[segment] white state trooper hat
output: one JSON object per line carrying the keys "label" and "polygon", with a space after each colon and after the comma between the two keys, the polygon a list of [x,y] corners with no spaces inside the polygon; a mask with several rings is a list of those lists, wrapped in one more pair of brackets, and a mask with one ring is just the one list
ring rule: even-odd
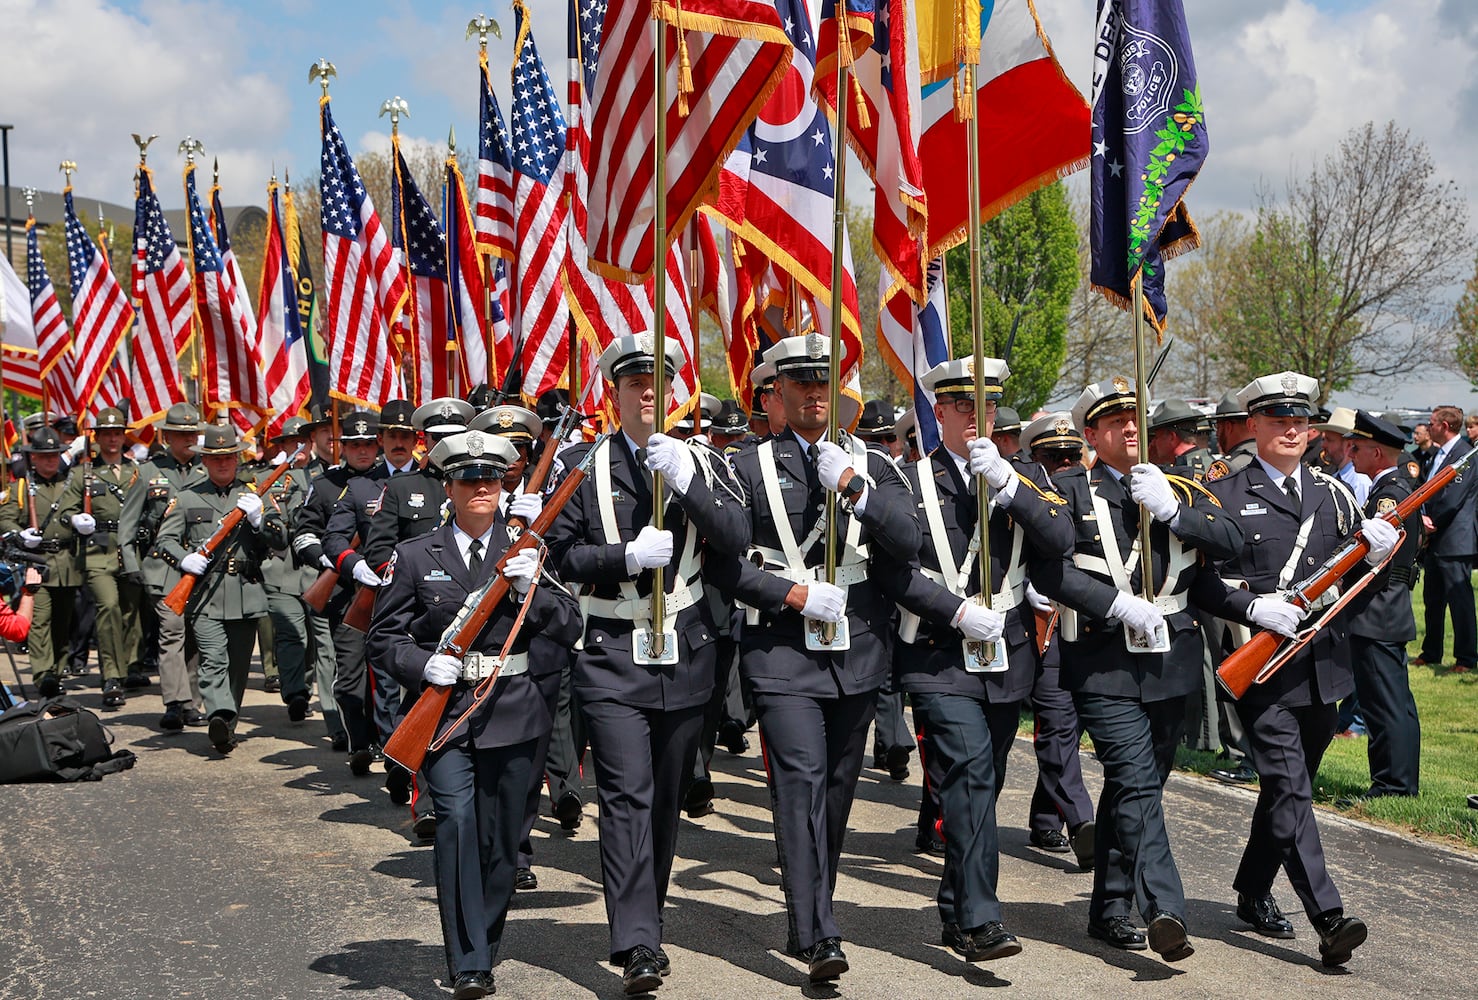
{"label": "white state trooper hat", "polygon": [[416,408],[412,415],[412,423],[415,428],[426,433],[437,434],[455,433],[466,429],[476,411],[472,404],[462,399],[454,397],[441,397],[430,401]]}
{"label": "white state trooper hat", "polygon": [[509,440],[516,444],[531,442],[542,433],[543,423],[537,414],[521,406],[501,403],[475,416],[468,426],[469,430],[483,431]]}
{"label": "white state trooper hat", "polygon": [[428,454],[430,462],[440,469],[445,479],[502,479],[508,467],[517,457],[517,452],[511,441],[493,434],[472,430],[452,434],[439,441]]}
{"label": "white state trooper hat", "polygon": [[1021,444],[1028,452],[1035,448],[1062,449],[1083,448],[1084,440],[1081,434],[1074,426],[1071,414],[1067,411],[1055,411],[1043,415],[1031,421],[1021,432]]}
{"label": "white state trooper hat", "polygon": [[[603,351],[598,360],[598,365],[604,377],[613,384],[621,375],[652,374],[655,367],[654,338],[650,331],[619,336]],[[664,338],[664,347],[667,375],[672,376],[681,368],[683,360],[681,346],[672,338]]]}
{"label": "white state trooper hat", "polygon": [[764,352],[763,359],[773,367],[777,377],[783,375],[794,380],[809,382],[829,382],[830,339],[815,332],[809,334],[783,338]]}
{"label": "white state trooper hat", "polygon": [[1262,413],[1279,416],[1311,416],[1318,410],[1314,402],[1319,393],[1319,380],[1290,370],[1278,374],[1268,375],[1255,379],[1237,393],[1238,402],[1251,414]]}
{"label": "white state trooper hat", "polygon": [[[975,368],[973,356],[938,363],[921,377],[920,382],[924,389],[935,394],[954,394],[975,395]],[[1003,393],[1003,383],[1010,374],[1009,366],[1004,360],[993,358],[983,358],[984,400],[999,400]]]}
{"label": "white state trooper hat", "polygon": [[1133,382],[1122,376],[1115,376],[1110,379],[1093,384],[1085,388],[1071,410],[1073,421],[1076,427],[1081,430],[1102,415],[1136,406],[1136,395]]}

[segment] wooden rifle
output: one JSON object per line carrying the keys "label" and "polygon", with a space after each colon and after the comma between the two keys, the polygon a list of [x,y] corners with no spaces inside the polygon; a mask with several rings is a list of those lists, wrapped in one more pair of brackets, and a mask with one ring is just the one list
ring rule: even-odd
{"label": "wooden rifle", "polygon": [[[311,585],[302,593],[302,601],[316,612],[322,613],[336,590],[340,576],[338,570],[333,568],[325,568]],[[357,532],[351,540],[349,548],[355,548],[361,543]]]}
{"label": "wooden rifle", "polygon": [[[194,551],[211,559],[237,527],[244,516],[244,512],[238,507],[228,512],[215,532]],[[193,590],[200,578],[194,574],[181,571],[181,577],[166,597],[164,603],[173,613],[183,616]],[[256,491],[264,496],[282,475],[292,467],[293,461],[306,445],[300,445],[289,460],[275,468],[260,484]]]}
{"label": "wooden rifle", "polygon": [[[507,560],[520,551],[542,544],[543,536],[593,467],[596,455],[610,434],[605,433],[598,437],[580,464],[563,479],[533,524],[527,527],[511,545],[497,564],[497,570],[483,586],[472,592],[451,625],[443,633],[434,652],[460,658],[470,650],[508,590],[511,583],[500,572]],[[427,685],[383,747],[386,757],[414,773],[419,770],[440,725],[453,690],[452,686]],[[551,439],[545,455],[552,455],[556,443]],[[547,474],[546,462],[541,458],[541,466]]]}
{"label": "wooden rifle", "polygon": [[[1282,599],[1304,610],[1319,610],[1318,618],[1306,623],[1291,640],[1269,631],[1262,631],[1228,655],[1217,671],[1218,681],[1233,698],[1240,699],[1255,684],[1264,683],[1311,642],[1318,632],[1366,586],[1371,582],[1384,566],[1371,568],[1327,606],[1315,607],[1321,598],[1360,563],[1371,550],[1362,530],[1357,531],[1315,572],[1292,588]],[[1398,551],[1406,535],[1404,523],[1435,495],[1459,478],[1478,450],[1471,450],[1461,458],[1440,470],[1391,510],[1378,516],[1401,531],[1392,554]]]}

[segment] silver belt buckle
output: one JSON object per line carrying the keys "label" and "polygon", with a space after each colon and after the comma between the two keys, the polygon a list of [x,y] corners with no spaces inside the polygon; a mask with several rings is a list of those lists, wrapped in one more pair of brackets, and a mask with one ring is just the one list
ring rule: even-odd
{"label": "silver belt buckle", "polygon": [[472,682],[481,680],[484,676],[482,669],[483,658],[481,653],[472,652],[465,654],[462,658],[462,679]]}

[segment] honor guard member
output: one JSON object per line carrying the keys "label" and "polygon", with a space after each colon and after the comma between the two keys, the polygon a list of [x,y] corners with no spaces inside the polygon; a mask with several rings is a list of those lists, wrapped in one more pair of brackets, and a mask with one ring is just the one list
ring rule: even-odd
{"label": "honor guard member", "polygon": [[[281,515],[266,509],[245,478],[238,459],[244,447],[232,425],[208,425],[199,452],[205,472],[182,487],[161,524],[155,549],[181,572],[198,577],[185,616],[196,637],[200,658],[199,677],[211,744],[222,754],[234,749],[236,724],[246,685],[257,628],[256,620],[269,612],[261,574],[261,562],[269,548],[286,548],[288,543]],[[198,550],[209,540],[233,508],[241,510],[244,517],[213,554],[207,555]]]}
{"label": "honor guard member", "polygon": [[[1062,686],[1072,693],[1080,721],[1091,736],[1105,773],[1095,824],[1094,884],[1089,911],[1089,935],[1120,949],[1143,950],[1146,944],[1167,961],[1180,961],[1194,952],[1187,938],[1185,896],[1165,825],[1162,795],[1185,724],[1185,697],[1200,686],[1204,642],[1187,594],[1205,558],[1224,558],[1240,550],[1241,536],[1234,519],[1223,514],[1210,494],[1189,479],[1167,476],[1158,466],[1141,460],[1135,417],[1135,389],[1127,379],[1117,378],[1088,386],[1072,408],[1074,421],[1099,458],[1093,469],[1063,471],[1054,480],[1077,532],[1070,558],[1037,562],[1030,568],[1036,588],[1061,604]],[[1143,598],[1140,517],[1151,517],[1151,601]],[[1136,901],[1148,934],[1135,928],[1129,913]]]}
{"label": "honor guard member", "polygon": [[[572,672],[574,691],[586,721],[597,782],[603,886],[610,931],[610,960],[621,966],[627,994],[649,993],[669,967],[661,947],[662,917],[683,800],[715,674],[715,624],[703,595],[703,572],[714,553],[737,559],[748,547],[750,535],[742,499],[721,456],[651,429],[670,404],[654,396],[654,338],[645,333],[618,337],[600,356],[599,366],[616,397],[620,431],[599,444],[591,470],[549,531],[549,545],[564,580],[585,586],[586,632]],[[652,527],[651,471],[661,472],[668,506],[663,530]],[[653,568],[663,568],[666,619],[652,623]],[[683,362],[679,345],[664,339],[668,386]],[[655,627],[667,634],[667,649],[653,652],[648,637]],[[560,458],[565,465],[583,460],[586,451],[577,445]]]}
{"label": "honor guard member", "polygon": [[142,587],[158,624],[159,680],[164,709],[158,725],[167,731],[206,725],[206,717],[196,708],[201,702],[198,674],[198,654],[193,635],[189,633],[184,617],[171,611],[163,601],[179,579],[179,571],[155,551],[156,537],[169,507],[183,486],[204,474],[195,451],[201,429],[198,410],[186,401],[170,406],[159,429],[165,449],[139,467],[140,485],[129,493],[120,516],[119,536],[122,543],[122,561],[125,574],[133,574]]}
{"label": "honor guard member", "polygon": [[1022,421],[1017,411],[1010,407],[998,407],[995,428],[991,436],[1001,456],[1009,461],[1014,460],[1021,450],[1020,440],[1023,428]]}
{"label": "honor guard member", "polygon": [[44,426],[31,432],[29,443],[22,448],[30,466],[27,476],[10,484],[0,508],[0,528],[7,534],[15,532],[25,550],[46,556],[47,577],[36,596],[30,632],[27,641],[33,679],[42,698],[55,697],[64,690],[63,678],[68,644],[72,631],[75,590],[83,583],[82,562],[71,543],[74,533],[61,511],[71,474],[62,469],[62,456],[66,447],[55,430]]}
{"label": "honor guard member", "polygon": [[1183,400],[1169,399],[1158,404],[1149,416],[1149,460],[1166,470],[1181,469],[1185,477],[1197,482],[1203,481],[1214,459],[1209,450],[1201,445],[1200,427],[1205,419],[1204,415]]}
{"label": "honor guard member", "polygon": [[[1408,678],[1406,645],[1417,637],[1411,597],[1422,534],[1418,517],[1405,520],[1407,534],[1390,561],[1366,589],[1370,599],[1350,620],[1351,646],[1357,696],[1369,735],[1368,754],[1371,785],[1356,801],[1391,795],[1412,796],[1419,795],[1420,721]],[[1416,488],[1396,467],[1407,440],[1398,426],[1358,409],[1346,448],[1356,470],[1373,481],[1364,511],[1366,519],[1393,512]]]}
{"label": "honor guard member", "polygon": [[1221,479],[1240,471],[1254,460],[1257,450],[1256,441],[1251,431],[1247,412],[1239,402],[1236,391],[1228,391],[1218,403],[1213,418],[1216,441],[1219,452],[1207,470],[1206,478],[1209,482]]}
{"label": "honor guard member", "polygon": [[892,408],[885,400],[868,400],[864,405],[860,418],[853,434],[869,445],[875,446],[896,460],[900,459],[902,448],[896,434],[896,423]]}
{"label": "honor guard member", "polygon": [[776,389],[776,371],[773,364],[764,361],[752,371],[751,381],[754,388],[754,403],[751,413],[751,427],[760,439],[775,437],[783,433],[786,427],[785,408]]}
{"label": "honor guard member", "polygon": [[724,400],[710,430],[710,441],[715,448],[727,455],[730,448],[742,442],[750,433],[749,422],[744,412],[735,400]]}
{"label": "honor guard member", "polygon": [[[886,547],[894,560],[912,559],[921,540],[912,497],[893,462],[846,435],[841,446],[822,440],[828,424],[829,341],[815,334],[783,339],[764,354],[777,371],[775,385],[787,423],[784,430],[732,459],[736,477],[749,500],[755,552],[714,566],[711,582],[750,609],[740,635],[740,671],[752,694],[766,753],[788,919],[787,950],[808,963],[808,976],[814,983],[834,979],[848,969],[832,902],[837,867],[879,689],[892,669],[890,623],[895,609],[870,572],[869,556],[876,545]],[[825,492],[838,493],[836,583],[825,582]],[[847,650],[807,649],[807,633],[823,623],[837,624],[851,635]]]}
{"label": "honor guard member", "polygon": [[[1027,559],[1061,558],[1070,552],[1074,534],[1063,504],[1039,469],[1036,480],[1015,470],[1001,454],[988,433],[1009,367],[1001,359],[983,358],[984,396],[976,398],[974,358],[936,364],[920,381],[933,395],[942,444],[929,455],[903,468],[904,477],[914,496],[923,538],[917,560],[890,568],[885,550],[875,555],[878,581],[903,612],[898,634],[906,651],[897,658],[896,689],[908,694],[923,733],[923,753],[942,776],[938,786],[946,857],[937,898],[944,944],[969,962],[986,961],[1019,954],[1021,943],[1005,929],[996,889],[1000,867],[995,808],[1020,717],[1020,704],[1029,696],[1037,666],[1034,623],[1026,595]],[[991,491],[989,594],[980,597],[976,476],[983,476]],[[976,437],[976,406],[984,406],[988,434]]]}
{"label": "honor guard member", "polygon": [[310,410],[310,417],[303,426],[304,433],[308,435],[311,443],[311,455],[305,467],[311,481],[316,479],[334,465],[332,443],[333,439],[332,417],[316,406]]}
{"label": "honor guard member", "polygon": [[69,485],[60,514],[69,520],[73,533],[72,545],[82,558],[85,583],[96,607],[97,634],[104,707],[119,707],[125,703],[125,678],[133,689],[148,685],[148,677],[138,674],[141,637],[138,614],[142,593],[137,584],[122,575],[119,523],[127,495],[139,485],[139,467],[123,454],[127,422],[119,409],[108,407],[98,412],[93,430],[98,452],[94,460],[77,470]]}
{"label": "honor guard member", "polygon": [[[514,883],[517,845],[537,740],[550,727],[544,697],[529,668],[529,637],[543,635],[558,644],[572,645],[581,634],[577,601],[549,573],[530,591],[540,561],[534,548],[510,558],[501,571],[511,585],[466,656],[459,658],[437,652],[440,640],[474,591],[492,578],[512,539],[498,511],[499,485],[514,449],[494,436],[470,431],[446,437],[432,449],[431,460],[442,469],[453,512],[452,521],[400,544],[385,577],[367,639],[367,653],[409,691],[420,691],[426,683],[453,687],[436,739],[446,742],[427,754],[421,773],[429,789],[438,821],[435,832],[434,865],[450,988],[456,998],[478,998],[494,993],[492,969],[498,958]],[[475,702],[474,689],[497,671],[490,697]],[[520,612],[526,616],[504,659],[500,658]]]}
{"label": "honor guard member", "polygon": [[[288,544],[301,507],[306,503],[311,486],[303,465],[307,462],[306,449],[299,456],[299,464],[281,476],[262,499],[282,521],[286,530],[277,540],[284,544],[266,549],[261,565],[282,699],[291,721],[302,722],[308,714],[311,680],[308,669],[314,650],[301,593],[317,578],[318,566],[304,563]],[[259,493],[261,482],[305,440],[302,418],[289,416],[268,443],[267,452],[273,456],[255,477]],[[336,710],[332,697],[330,676],[328,689],[321,689],[325,713]]]}
{"label": "honor guard member", "polygon": [[[1234,706],[1247,734],[1251,760],[1261,780],[1249,838],[1234,880],[1238,917],[1266,937],[1289,938],[1295,933],[1271,894],[1272,884],[1281,867],[1320,936],[1320,953],[1324,966],[1343,966],[1368,934],[1362,920],[1344,914],[1342,900],[1327,870],[1312,803],[1312,778],[1335,731],[1338,702],[1354,691],[1347,621],[1337,618],[1270,678],[1252,686]],[[1209,612],[1291,637],[1305,614],[1280,594],[1317,570],[1355,532],[1363,529],[1372,547],[1366,561],[1377,567],[1396,545],[1398,532],[1384,521],[1364,518],[1346,487],[1335,478],[1301,464],[1320,383],[1311,377],[1291,371],[1257,378],[1238,393],[1257,441],[1257,460],[1242,471],[1210,484],[1229,516],[1241,523],[1246,546],[1221,564],[1217,595],[1197,595],[1198,604]],[[1368,569],[1362,565],[1341,583],[1342,589]]]}
{"label": "honor guard member", "polygon": [[509,465],[503,481],[500,501],[505,518],[510,514],[509,506],[524,490],[524,484],[533,468],[531,463],[535,444],[544,424],[535,412],[521,406],[509,404],[498,404],[476,415],[469,426],[497,436],[509,442],[515,448],[515,458]]}
{"label": "honor guard member", "polygon": [[[1095,850],[1094,806],[1083,781],[1079,749],[1083,730],[1070,694],[1061,687],[1061,645],[1053,605],[1028,581],[1025,593],[1034,613],[1037,649],[1045,642],[1030,695],[1034,718],[1033,746],[1039,770],[1029,809],[1029,844],[1052,853],[1073,852],[1081,868],[1091,871]],[[1069,410],[1044,414],[1027,425],[1021,434],[1022,452],[1012,461],[1021,475],[1032,475],[1029,469],[1035,465],[1046,472],[1049,483],[1059,474],[1080,466],[1084,442],[1081,432],[1074,427]]]}

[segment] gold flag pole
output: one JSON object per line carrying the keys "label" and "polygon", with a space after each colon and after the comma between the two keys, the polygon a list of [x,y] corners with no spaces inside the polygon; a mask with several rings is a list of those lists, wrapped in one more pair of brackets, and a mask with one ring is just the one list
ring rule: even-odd
{"label": "gold flag pole", "polygon": [[[483,270],[484,284],[484,312],[487,365],[487,385],[491,390],[495,385],[501,387],[500,373],[496,369],[496,354],[492,315],[494,288],[493,276],[495,267],[490,255],[486,255],[479,249],[477,253],[479,267]],[[501,39],[501,28],[495,20],[480,13],[468,21],[464,40],[471,38],[475,33],[478,37],[480,70],[486,82],[488,69],[487,42],[489,32]]]}
{"label": "gold flag pole", "polygon": [[[204,419],[210,421],[213,415],[205,393],[205,387],[202,381],[203,334],[199,310],[199,301],[195,300],[192,315],[191,356],[191,379],[195,386],[196,403]],[[178,145],[178,152],[183,153],[187,161],[184,173],[186,177],[195,169],[195,156],[204,150],[203,143],[188,134]],[[193,227],[187,218],[187,248],[189,255],[193,287],[193,277],[195,264]],[[194,296],[192,287],[192,301]]]}

